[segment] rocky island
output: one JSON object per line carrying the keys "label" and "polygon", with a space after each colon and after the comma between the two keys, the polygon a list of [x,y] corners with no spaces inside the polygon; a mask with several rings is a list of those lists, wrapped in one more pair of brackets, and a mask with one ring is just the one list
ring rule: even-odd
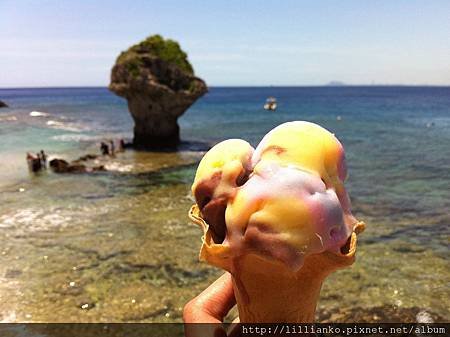
{"label": "rocky island", "polygon": [[8,107],[8,105],[2,101],[0,99],[0,108],[7,107]]}
{"label": "rocky island", "polygon": [[186,53],[182,50],[177,42],[169,39],[165,39],[159,35],[153,35],[121,53],[112,69],[109,89],[116,94],[127,99],[128,106],[135,123],[133,144],[135,148],[146,149],[175,149],[180,141],[178,119],[196,100],[207,92],[207,87],[204,81],[194,75],[193,67],[189,62]]}

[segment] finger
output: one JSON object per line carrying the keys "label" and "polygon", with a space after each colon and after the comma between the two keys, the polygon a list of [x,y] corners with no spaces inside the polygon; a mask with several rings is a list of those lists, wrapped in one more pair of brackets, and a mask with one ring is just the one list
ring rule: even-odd
{"label": "finger", "polygon": [[229,311],[236,304],[231,276],[228,272],[220,277],[201,293],[187,304],[184,309],[183,318],[186,323],[221,323]]}

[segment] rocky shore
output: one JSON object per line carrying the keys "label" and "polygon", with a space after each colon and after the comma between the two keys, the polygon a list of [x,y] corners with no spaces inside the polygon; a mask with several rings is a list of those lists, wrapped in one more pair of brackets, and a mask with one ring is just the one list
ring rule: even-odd
{"label": "rocky shore", "polygon": [[[89,173],[93,172],[106,171],[105,165],[94,166],[90,167],[80,163],[80,160],[74,161],[70,163],[65,160],[61,159],[52,159],[49,163],[51,169],[56,173]],[[93,159],[92,157],[88,159]],[[96,158],[96,156],[93,157]]]}

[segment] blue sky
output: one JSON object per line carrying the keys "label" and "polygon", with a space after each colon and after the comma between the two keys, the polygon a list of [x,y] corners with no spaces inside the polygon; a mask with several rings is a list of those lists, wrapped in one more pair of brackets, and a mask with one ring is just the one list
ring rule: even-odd
{"label": "blue sky", "polygon": [[384,1],[295,1],[277,0],[253,1],[249,0],[229,1],[169,1],[94,1],[76,0],[40,1],[0,0],[0,87],[71,86],[106,86],[109,82],[110,69],[120,51],[154,33],[178,40],[187,53],[198,75],[210,85],[319,85],[335,80],[351,84],[417,84],[450,85],[450,1],[416,1],[412,0]]}

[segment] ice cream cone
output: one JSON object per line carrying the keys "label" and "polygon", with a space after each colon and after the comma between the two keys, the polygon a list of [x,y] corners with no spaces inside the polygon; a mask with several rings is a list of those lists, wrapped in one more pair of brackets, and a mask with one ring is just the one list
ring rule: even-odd
{"label": "ice cream cone", "polygon": [[232,274],[240,321],[248,323],[281,322],[313,322],[317,303],[319,298],[321,286],[325,278],[335,270],[351,265],[355,259],[357,236],[365,227],[364,222],[359,222],[355,225],[352,233],[344,247],[342,247],[340,253],[334,253],[327,251],[317,254],[312,254],[305,257],[304,263],[300,269],[296,271],[280,262],[265,259],[259,255],[249,254],[238,256],[234,256],[227,245],[214,243],[209,226],[204,220],[197,205],[193,205],[189,213],[189,218],[203,229],[203,242],[200,253],[200,259],[228,271]]}

